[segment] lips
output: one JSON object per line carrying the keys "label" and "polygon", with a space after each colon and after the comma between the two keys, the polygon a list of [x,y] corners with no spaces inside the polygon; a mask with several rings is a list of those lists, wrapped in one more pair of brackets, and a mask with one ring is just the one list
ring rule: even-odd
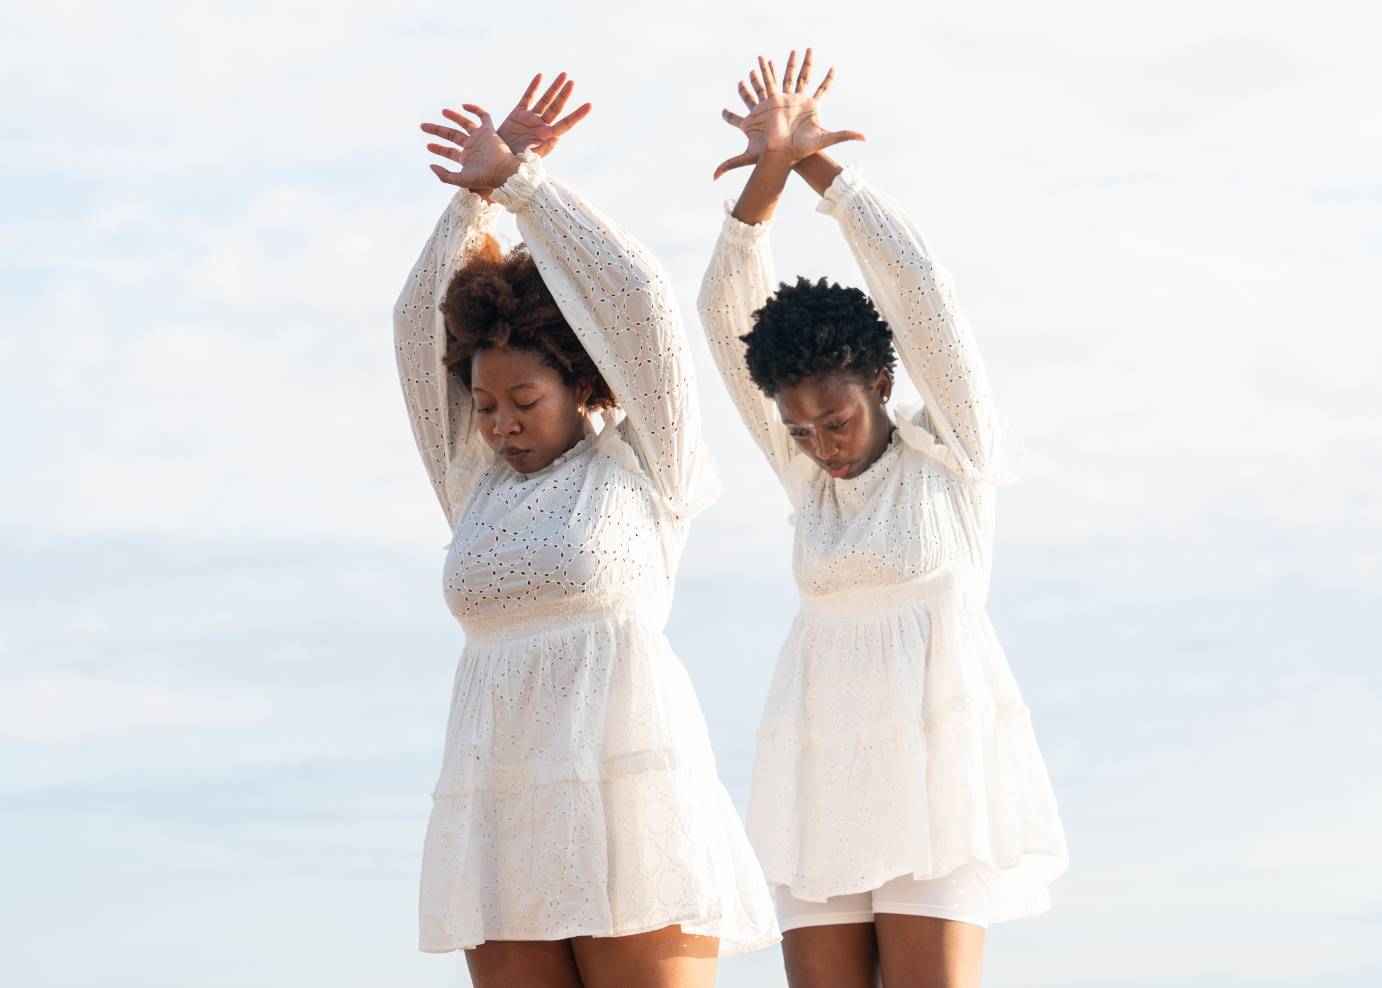
{"label": "lips", "polygon": [[525,457],[530,450],[507,446],[499,449],[499,454],[512,464],[519,462]]}
{"label": "lips", "polygon": [[843,477],[850,470],[850,464],[846,463],[838,466],[828,465],[823,465],[827,473],[834,477],[839,478]]}

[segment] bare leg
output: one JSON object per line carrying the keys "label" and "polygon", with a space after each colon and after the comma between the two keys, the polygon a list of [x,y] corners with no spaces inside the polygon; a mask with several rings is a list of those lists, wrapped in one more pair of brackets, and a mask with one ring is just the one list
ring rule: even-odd
{"label": "bare leg", "polygon": [[541,985],[545,988],[583,988],[570,940],[540,941],[495,941],[487,942],[465,952],[470,977],[475,988],[511,988],[516,985]]}
{"label": "bare leg", "polygon": [[878,948],[873,923],[848,923],[801,927],[784,933],[782,945],[785,969],[790,988],[876,988],[878,981]]}
{"label": "bare leg", "polygon": [[874,916],[884,988],[976,988],[980,987],[985,932],[984,928],[968,923],[929,917],[882,913]]}
{"label": "bare leg", "polygon": [[677,924],[641,934],[616,937],[575,936],[570,942],[584,988],[712,988],[715,979],[719,942],[718,938],[685,934]]}

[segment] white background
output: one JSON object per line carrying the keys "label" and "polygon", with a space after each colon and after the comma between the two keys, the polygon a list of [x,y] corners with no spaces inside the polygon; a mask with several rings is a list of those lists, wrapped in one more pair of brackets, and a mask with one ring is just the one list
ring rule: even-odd
{"label": "white background", "polygon": [[[671,270],[700,360],[710,433],[728,491],[695,527],[669,634],[698,685],[726,785],[743,808],[759,706],[794,604],[785,501],[739,425],[709,364],[692,303],[727,197],[746,173],[710,183],[713,166],[742,146],[718,115],[757,54],[811,44],[840,70],[825,120],[869,135],[839,152],[906,206],[951,270],[1005,409],[1027,436],[1027,480],[1003,492],[991,612],[1028,700],[1062,808],[1073,856],[1049,914],[989,931],[988,986],[1363,986],[1382,980],[1382,674],[1379,670],[1382,426],[1377,400],[1382,239],[1382,18],[1369,3],[810,4],[554,5],[192,3],[7,4],[0,22],[0,222],[3,601],[0,605],[0,981],[9,986],[446,986],[466,983],[462,957],[416,953],[416,872],[460,634],[439,597],[445,526],[416,457],[394,375],[389,309],[449,190],[431,176],[418,122],[465,100],[506,112],[533,71],[569,70],[596,110],[549,159],[549,169],[632,228]],[[802,186],[785,198],[775,237],[780,272],[861,281],[838,234]],[[721,964],[722,986],[783,985],[776,948]]]}

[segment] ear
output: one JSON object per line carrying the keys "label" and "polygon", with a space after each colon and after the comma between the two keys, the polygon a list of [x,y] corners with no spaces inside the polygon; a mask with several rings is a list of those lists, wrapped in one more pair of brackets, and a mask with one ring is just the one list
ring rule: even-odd
{"label": "ear", "polygon": [[586,380],[577,380],[575,389],[578,407],[584,411],[588,409],[590,400],[594,394],[594,390],[593,382]]}
{"label": "ear", "polygon": [[893,375],[890,369],[884,368],[878,372],[871,387],[877,394],[881,403],[886,404],[890,399],[894,382]]}

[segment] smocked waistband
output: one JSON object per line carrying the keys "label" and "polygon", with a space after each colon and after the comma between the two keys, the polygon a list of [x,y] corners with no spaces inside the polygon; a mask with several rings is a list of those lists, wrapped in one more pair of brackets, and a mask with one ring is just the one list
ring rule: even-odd
{"label": "smocked waistband", "polygon": [[508,609],[489,608],[485,614],[473,613],[458,617],[468,643],[483,643],[515,640],[552,633],[607,621],[623,620],[637,612],[634,594],[620,593],[603,595],[584,594],[577,597],[538,603],[521,602]]}
{"label": "smocked waistband", "polygon": [[846,619],[875,614],[933,601],[966,585],[974,578],[975,572],[971,565],[961,562],[953,562],[915,579],[893,584],[851,587],[824,593],[802,592],[800,596],[802,613],[814,617]]}

